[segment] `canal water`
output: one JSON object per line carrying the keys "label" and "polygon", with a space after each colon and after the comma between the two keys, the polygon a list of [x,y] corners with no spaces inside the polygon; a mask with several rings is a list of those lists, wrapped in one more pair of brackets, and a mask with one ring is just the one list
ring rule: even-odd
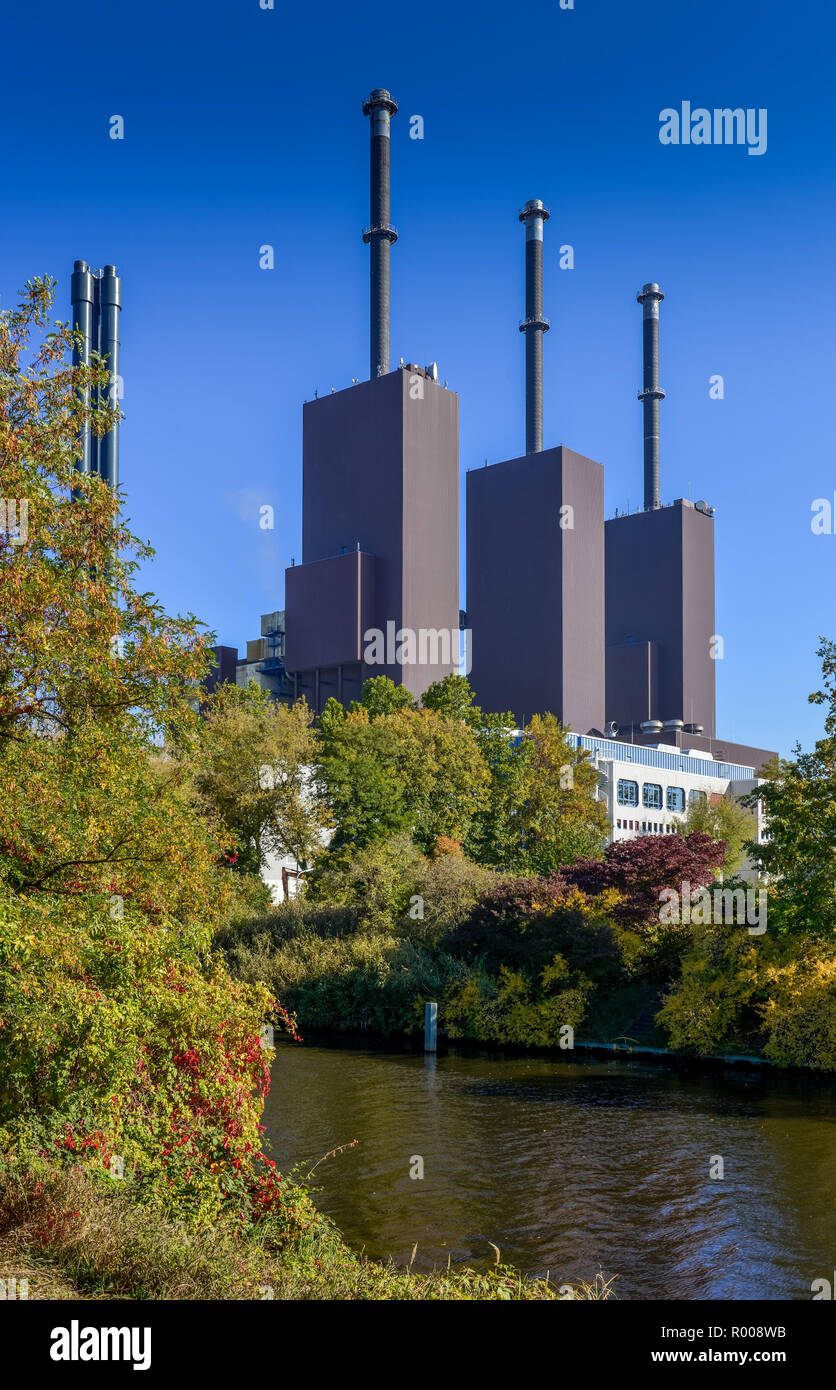
{"label": "canal water", "polygon": [[301,1163],[305,1172],[328,1150],[356,1139],[358,1145],[319,1165],[314,1176],[317,1205],[335,1220],[353,1249],[406,1264],[417,1242],[416,1266],[423,1268],[466,1262],[483,1269],[496,1259],[490,1242],[523,1271],[563,1281],[616,1276],[612,1292],[621,1299],[810,1299],[812,1280],[832,1277],[836,1262],[836,1083],[777,1075],[765,1069],[678,1069],[621,1055],[616,1058],[519,1056],[451,1049],[436,1058],[372,1047],[306,1043],[279,1044],[265,1116],[270,1153],[282,1171]]}

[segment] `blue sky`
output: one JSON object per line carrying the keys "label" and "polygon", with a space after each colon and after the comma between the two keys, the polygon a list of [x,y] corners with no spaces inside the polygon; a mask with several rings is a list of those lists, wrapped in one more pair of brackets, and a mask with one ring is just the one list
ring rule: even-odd
{"label": "blue sky", "polygon": [[[368,253],[359,236],[368,215],[368,126],[359,108],[372,86],[389,86],[401,108],[393,124],[392,218],[401,235],[392,255],[392,360],[436,361],[461,400],[461,470],[523,452],[523,238],[516,211],[529,197],[542,197],[553,213],[546,229],[545,445],[563,443],[606,464],[607,514],[641,499],[640,285],[653,278],[662,284],[662,498],[702,497],[716,507],[718,629],[726,648],[718,667],[718,728],[723,737],[786,750],[818,736],[822,714],[805,699],[818,682],[817,635],[836,636],[833,596],[836,537],[811,533],[811,502],[836,490],[833,229],[836,224],[832,55],[836,25],[827,0],[675,0],[576,0],[571,11],[550,0],[369,7],[347,3],[261,10],[258,1],[90,4],[79,10],[50,1],[0,20],[4,99],[0,293],[5,304],[32,274],[56,274],[64,317],[73,259],[116,264],[124,282],[121,476],[133,529],[158,552],[144,579],[170,610],[193,611],[232,646],[258,634],[259,613],[283,606],[283,568],[301,552],[301,401],[368,374]],[[739,147],[661,146],[658,113],[681,104],[768,109],[768,151],[758,157]],[[259,506],[275,507],[275,530],[258,529]],[[559,245],[574,246],[575,269],[558,269]],[[424,116],[424,140],[409,140],[409,115]],[[275,270],[258,269],[261,245],[275,247]],[[709,377],[724,376],[725,400],[709,400]],[[109,139],[111,115],[124,116],[125,140]]]}

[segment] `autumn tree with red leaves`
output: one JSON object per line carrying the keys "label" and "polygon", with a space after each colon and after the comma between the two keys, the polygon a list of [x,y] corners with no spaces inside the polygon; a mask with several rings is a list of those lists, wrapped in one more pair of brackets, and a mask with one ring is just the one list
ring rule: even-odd
{"label": "autumn tree with red leaves", "polygon": [[[49,322],[55,282],[44,279],[28,282],[19,308],[0,313],[0,493],[6,504],[0,534],[0,1034],[0,1155],[87,1164],[106,1179],[118,1173],[137,1198],[208,1221],[227,1211],[243,1222],[281,1206],[281,1185],[261,1159],[260,1115],[271,1053],[262,1045],[262,1023],[276,1007],[265,988],[234,983],[212,950],[212,937],[232,896],[228,830],[194,811],[187,749],[198,741],[199,705],[210,639],[193,616],[169,618],[151,594],[135,588],[136,568],[153,553],[133,537],[120,517],[120,499],[96,476],[76,471],[82,427],[99,434],[114,425],[117,407],[101,403],[107,384],[107,363],[72,366],[70,328]],[[177,741],[178,758],[167,756],[166,741]]]}

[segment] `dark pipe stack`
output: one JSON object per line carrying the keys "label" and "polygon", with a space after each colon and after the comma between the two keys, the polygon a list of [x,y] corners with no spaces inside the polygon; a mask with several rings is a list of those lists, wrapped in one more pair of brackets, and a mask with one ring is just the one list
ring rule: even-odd
{"label": "dark pipe stack", "polygon": [[[73,329],[81,329],[84,340],[82,346],[73,350],[73,365],[88,365],[93,351],[105,357],[112,384],[119,375],[119,319],[121,308],[121,281],[113,265],[106,265],[100,275],[95,275],[84,260],[74,262],[71,291]],[[97,473],[112,489],[118,485],[118,425],[102,437],[97,439],[87,426],[81,431],[82,455],[77,465],[80,471]],[[89,404],[89,387],[81,392],[83,404]],[[103,398],[105,394],[97,390],[97,394]],[[111,400],[116,404],[115,393]]]}
{"label": "dark pipe stack", "polygon": [[645,285],[636,300],[643,305],[643,389],[637,398],[643,403],[644,417],[644,508],[648,510],[660,508],[660,402],[666,395],[659,385],[659,304],[664,297],[656,281]]}
{"label": "dark pipe stack", "polygon": [[371,117],[370,172],[370,225],[363,233],[363,241],[370,244],[370,376],[374,379],[390,371],[390,247],[397,239],[397,233],[390,223],[390,121],[399,108],[386,89],[374,89],[363,106],[363,114]]}
{"label": "dark pipe stack", "polygon": [[525,271],[526,276],[525,309],[526,316],[519,330],[525,334],[526,393],[526,454],[541,452],[543,448],[543,334],[550,326],[543,314],[543,225],[550,215],[541,200],[529,200],[519,215],[519,220],[525,223],[526,232]]}

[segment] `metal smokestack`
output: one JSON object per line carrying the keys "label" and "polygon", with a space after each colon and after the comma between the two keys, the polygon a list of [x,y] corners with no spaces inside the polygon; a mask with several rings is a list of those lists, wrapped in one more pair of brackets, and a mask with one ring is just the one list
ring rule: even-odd
{"label": "metal smokestack", "polygon": [[[95,314],[95,282],[86,261],[76,259],[71,282],[72,328],[81,330],[84,340],[80,348],[74,345],[72,355],[73,366],[89,365],[90,354],[94,346]],[[92,437],[89,425],[85,424],[79,434],[79,439],[82,446],[82,457],[75,462],[79,471],[86,473],[91,471],[92,446],[96,442]],[[77,395],[85,408],[89,406],[90,388],[85,386]]]}
{"label": "metal smokestack", "polygon": [[387,89],[374,89],[363,106],[363,114],[371,117],[370,168],[370,225],[363,233],[363,241],[370,244],[370,374],[373,379],[388,373],[390,368],[390,247],[397,239],[397,233],[390,223],[390,121],[399,109]]}
{"label": "metal smokestack", "polygon": [[637,397],[643,404],[644,418],[644,509],[658,509],[660,505],[660,404],[666,393],[659,387],[659,304],[665,296],[655,281],[645,285],[636,300],[643,305],[643,389]]}
{"label": "metal smokestack", "polygon": [[[92,353],[96,352],[105,358],[111,382],[110,389],[95,388],[92,405],[96,406],[104,398],[117,403],[116,379],[119,372],[119,320],[121,308],[121,281],[112,265],[105,266],[100,273],[94,274],[86,261],[76,260],[71,284],[72,326],[83,333],[82,347],[73,346],[72,365],[89,365]],[[99,474],[111,488],[118,486],[118,424],[102,438],[94,436],[88,424],[79,431],[82,454],[76,465],[80,472]],[[79,397],[84,406],[90,406],[90,387],[79,390]]]}
{"label": "metal smokestack", "polygon": [[[117,380],[119,372],[119,322],[121,310],[121,282],[114,265],[106,265],[99,281],[100,321],[100,353],[106,360],[111,385],[108,397],[110,404],[118,405]],[[118,485],[118,424],[99,440],[99,474],[112,489]]]}
{"label": "metal smokestack", "polygon": [[528,200],[518,219],[525,223],[526,248],[525,253],[525,319],[520,325],[520,331],[525,334],[526,395],[526,454],[540,452],[543,448],[543,334],[550,326],[543,314],[543,227],[550,214],[540,199]]}

